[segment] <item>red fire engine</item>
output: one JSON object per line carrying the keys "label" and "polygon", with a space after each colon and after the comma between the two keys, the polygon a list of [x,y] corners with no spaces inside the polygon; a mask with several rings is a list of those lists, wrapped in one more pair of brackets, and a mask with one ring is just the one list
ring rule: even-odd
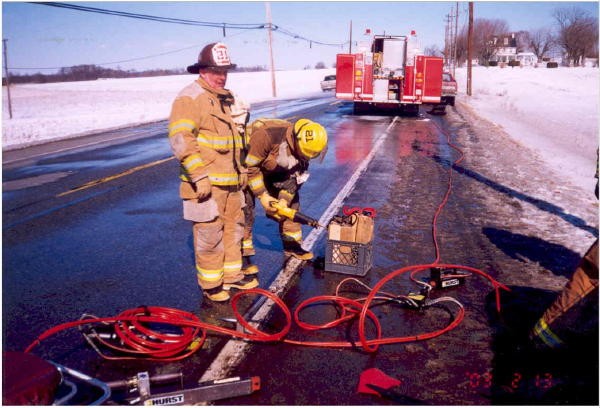
{"label": "red fire engine", "polygon": [[354,112],[361,112],[370,107],[396,107],[411,113],[418,113],[420,104],[439,104],[441,100],[443,61],[441,57],[426,56],[420,51],[414,31],[408,36],[376,35],[372,37],[367,29],[367,40],[359,43],[358,52],[353,54],[338,54],[336,64],[336,98],[354,102]]}

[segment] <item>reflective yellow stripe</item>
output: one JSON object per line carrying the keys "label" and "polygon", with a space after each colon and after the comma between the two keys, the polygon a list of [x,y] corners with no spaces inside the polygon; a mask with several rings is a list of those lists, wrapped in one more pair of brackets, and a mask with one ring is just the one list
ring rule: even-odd
{"label": "reflective yellow stripe", "polygon": [[197,265],[196,264],[197,273],[198,277],[205,281],[207,281],[212,282],[221,280],[223,277],[224,272],[222,268],[221,269],[211,270],[202,268]]}
{"label": "reflective yellow stripe", "polygon": [[191,178],[186,174],[181,173],[179,176],[179,178],[183,181],[187,182],[191,182]]}
{"label": "reflective yellow stripe", "polygon": [[209,177],[211,184],[215,185],[228,186],[237,185],[239,184],[238,175],[237,173],[209,173]]}
{"label": "reflective yellow stripe", "polygon": [[249,240],[243,240],[242,243],[242,248],[245,249],[253,249],[253,242],[250,238]]}
{"label": "reflective yellow stripe", "polygon": [[201,157],[197,154],[192,154],[183,160],[182,164],[185,169],[189,174],[200,167],[204,166],[204,163]]}
{"label": "reflective yellow stripe", "polygon": [[182,181],[190,182],[192,181],[190,176],[187,170],[182,166],[180,166],[180,174],[179,176]]}
{"label": "reflective yellow stripe", "polygon": [[232,262],[225,262],[224,265],[224,270],[229,272],[234,271],[232,272],[240,271],[242,267],[242,262],[240,261],[234,261]]}
{"label": "reflective yellow stripe", "polygon": [[302,232],[300,231],[296,232],[283,232],[282,236],[282,240],[287,241],[294,241],[298,242],[302,240]]}
{"label": "reflective yellow stripe", "polygon": [[242,144],[242,139],[239,135],[221,136],[216,136],[201,134],[197,134],[197,143],[202,146],[219,149],[231,149],[235,147],[241,148]]}
{"label": "reflective yellow stripe", "polygon": [[260,163],[261,161],[262,160],[258,157],[253,155],[248,155],[245,160],[245,162],[246,166],[251,167],[249,166],[254,166]]}
{"label": "reflective yellow stripe", "polygon": [[560,338],[553,333],[543,318],[540,318],[536,324],[534,328],[534,333],[547,345],[552,348],[560,347],[563,343]]}
{"label": "reflective yellow stripe", "polygon": [[168,128],[169,132],[169,137],[171,137],[177,133],[183,131],[187,131],[192,132],[196,128],[196,124],[192,120],[186,119],[181,119],[179,120],[169,124]]}
{"label": "reflective yellow stripe", "polygon": [[253,192],[257,192],[257,190],[265,188],[264,187],[264,183],[262,174],[249,180],[249,186]]}
{"label": "reflective yellow stripe", "polygon": [[[212,185],[223,186],[237,186],[239,183],[239,181],[237,173],[229,173],[227,174],[209,174],[209,179]],[[192,180],[188,172],[182,166],[179,177],[182,181],[191,182]]]}

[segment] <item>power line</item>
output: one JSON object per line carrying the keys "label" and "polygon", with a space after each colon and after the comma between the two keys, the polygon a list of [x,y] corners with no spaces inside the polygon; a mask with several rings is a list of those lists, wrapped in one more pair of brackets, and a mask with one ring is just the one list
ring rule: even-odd
{"label": "power line", "polygon": [[47,2],[33,2],[30,4],[36,4],[54,7],[71,9],[81,11],[112,15],[131,18],[155,21],[169,23],[220,28],[251,29],[265,29],[264,24],[249,24],[227,23],[203,22],[204,21],[182,19],[156,16],[112,10],[98,8],[86,6],[81,6],[69,3]]}
{"label": "power line", "polygon": [[[255,30],[270,29],[275,32],[283,35],[309,43],[311,48],[313,44],[325,46],[342,47],[349,42],[335,43],[328,43],[311,39],[295,33],[275,24],[270,23],[220,23],[194,20],[165,17],[143,14],[126,12],[79,5],[69,3],[51,2],[31,2],[31,4],[43,5],[53,7],[70,9],[79,11],[118,16],[123,17],[167,23],[219,28],[223,29],[223,37],[226,37],[226,29],[247,30]],[[175,53],[185,50],[199,47],[197,45],[176,50],[148,56],[140,57],[117,61],[94,64],[92,65],[102,66],[137,61]],[[54,67],[10,67],[11,70],[56,70],[70,68],[77,65]]]}
{"label": "power line", "polygon": [[341,43],[326,43],[310,39],[297,34],[291,32],[281,27],[274,26],[277,28],[274,28],[275,32],[278,33],[291,37],[309,42],[309,43],[314,44],[326,46],[330,46],[341,47],[348,44],[348,41]]}
{"label": "power line", "polygon": [[[199,26],[215,28],[222,28],[224,38],[226,35],[226,29],[247,30],[270,29],[277,33],[299,40],[306,41],[312,48],[312,44],[325,46],[342,47],[348,44],[348,41],[340,43],[328,43],[308,38],[271,23],[220,23],[156,16],[144,14],[126,12],[79,5],[69,3],[49,2],[31,2],[34,4],[70,9],[78,11],[95,13],[167,23]],[[199,45],[192,46],[153,55],[103,63],[93,64],[99,66],[111,65],[148,59],[175,53],[186,50],[199,47]],[[10,67],[11,70],[57,70],[71,68],[78,65],[70,65],[72,66],[50,67]]]}
{"label": "power line", "polygon": [[47,2],[34,2],[33,4],[45,5],[47,6],[71,9],[81,11],[125,17],[146,20],[168,23],[218,28],[222,28],[224,36],[226,28],[243,30],[252,29],[270,29],[279,33],[314,44],[339,47],[346,45],[348,42],[338,43],[327,43],[315,40],[299,35],[275,24],[267,23],[221,23],[192,20],[157,16],[104,9],[86,6],[81,6],[69,3]]}

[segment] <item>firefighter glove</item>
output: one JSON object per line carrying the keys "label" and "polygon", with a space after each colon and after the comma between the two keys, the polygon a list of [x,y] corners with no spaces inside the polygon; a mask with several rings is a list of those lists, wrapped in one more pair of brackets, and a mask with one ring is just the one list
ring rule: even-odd
{"label": "firefighter glove", "polygon": [[273,203],[277,203],[278,201],[277,199],[271,196],[267,193],[263,193],[259,198],[260,201],[265,210],[268,215],[272,215],[276,214],[277,210],[270,204]]}
{"label": "firefighter glove", "polygon": [[277,205],[282,208],[289,208],[289,204],[288,201],[284,198],[279,198],[277,201]]}
{"label": "firefighter glove", "polygon": [[279,191],[278,197],[280,201],[280,205],[283,202],[285,206],[289,206],[289,202],[290,204],[294,198],[295,194],[292,193],[286,190],[283,189]]}
{"label": "firefighter glove", "polygon": [[211,185],[210,181],[208,177],[205,177],[195,182],[195,187],[197,198],[198,200],[202,201],[208,198],[211,194]]}
{"label": "firefighter glove", "polygon": [[245,189],[248,185],[248,175],[247,171],[245,172],[241,172],[239,175],[239,184],[241,190]]}

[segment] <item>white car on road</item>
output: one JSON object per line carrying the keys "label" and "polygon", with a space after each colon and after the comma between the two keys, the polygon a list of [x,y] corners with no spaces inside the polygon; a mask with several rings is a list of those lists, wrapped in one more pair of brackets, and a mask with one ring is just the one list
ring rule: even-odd
{"label": "white car on road", "polygon": [[330,90],[335,90],[336,88],[336,75],[328,75],[324,77],[324,78],[320,83],[322,91],[324,92]]}

